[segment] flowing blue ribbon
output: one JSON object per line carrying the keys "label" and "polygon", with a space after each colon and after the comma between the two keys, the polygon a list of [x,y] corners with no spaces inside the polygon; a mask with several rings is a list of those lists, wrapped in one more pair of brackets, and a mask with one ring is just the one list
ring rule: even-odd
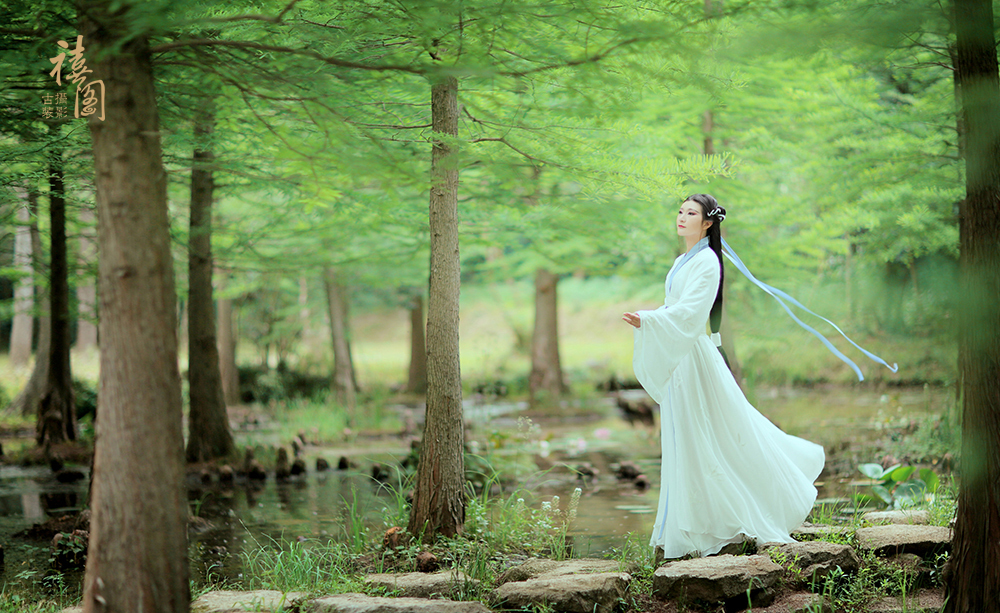
{"label": "flowing blue ribbon", "polygon": [[882,364],[895,373],[899,369],[897,364],[890,365],[878,356],[866,350],[849,338],[836,324],[812,311],[786,293],[768,285],[756,279],[726,241],[722,238],[723,251],[726,256],[744,276],[774,298],[785,310],[793,320],[806,330],[814,335],[836,356],[851,367],[857,375],[860,381],[864,380],[863,374],[858,366],[835,347],[820,333],[799,319],[782,300],[783,298],[796,306],[828,323],[849,342],[872,360]]}

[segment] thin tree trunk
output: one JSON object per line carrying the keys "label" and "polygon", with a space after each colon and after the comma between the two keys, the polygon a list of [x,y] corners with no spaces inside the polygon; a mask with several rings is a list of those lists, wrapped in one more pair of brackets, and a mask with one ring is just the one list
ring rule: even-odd
{"label": "thin tree trunk", "polygon": [[[38,414],[40,401],[44,392],[48,377],[51,330],[49,311],[50,311],[48,293],[44,288],[39,287],[39,337],[36,349],[36,356],[31,375],[25,386],[11,404],[8,412],[17,412],[26,417]],[[29,187],[28,202],[31,221],[30,232],[32,255],[32,263],[35,279],[47,278],[47,268],[42,255],[41,237],[37,222],[38,216],[38,193]]]}
{"label": "thin tree trunk", "polygon": [[98,0],[82,6],[82,34],[92,56],[103,59],[87,66],[103,79],[106,90],[106,122],[89,117],[95,167],[98,213],[100,324],[101,341],[98,422],[92,480],[91,523],[82,606],[85,613],[121,612],[188,613],[190,606],[186,493],[184,487],[184,455],[175,291],[167,209],[166,175],[162,162],[160,131],[148,40],[129,22],[134,10],[131,5]]}
{"label": "thin tree trunk", "polygon": [[[10,365],[20,367],[27,365],[31,357],[33,330],[34,284],[32,272],[32,257],[30,223],[30,215],[28,206],[18,207],[17,218],[18,223],[15,238],[14,268],[24,275],[16,284],[14,294],[14,317],[12,325],[10,348]],[[23,194],[26,200],[28,196],[27,191],[19,189],[18,192]]]}
{"label": "thin tree trunk", "polygon": [[[736,349],[734,335],[725,301],[723,306],[719,332],[722,340],[722,347],[726,354],[731,372],[738,385],[742,388],[744,377]],[[710,109],[704,112],[703,119],[703,154],[708,155],[715,155],[713,138],[714,126],[714,112]],[[705,0],[705,7],[706,15],[711,15],[722,8],[722,1],[718,0],[715,4],[710,0]],[[728,279],[724,281],[723,294],[725,296],[730,283]],[[723,236],[725,236],[725,230],[723,225]]]}
{"label": "thin tree trunk", "polygon": [[1000,305],[996,302],[1000,291],[1000,156],[1000,72],[998,68],[992,4],[989,0],[955,0],[956,59],[955,78],[959,85],[966,136],[966,199],[960,209],[960,250],[959,355],[963,400],[961,476],[956,523],[952,544],[951,569],[946,575],[946,613],[977,613],[995,610],[1000,587],[1000,383]]}
{"label": "thin tree trunk", "polygon": [[427,359],[425,337],[425,321],[423,305],[423,297],[422,292],[412,296],[408,307],[410,318],[411,336],[411,345],[407,391],[416,394],[425,394],[427,390]]}
{"label": "thin tree trunk", "polygon": [[464,431],[459,345],[459,315],[460,271],[457,198],[458,188],[458,147],[455,141],[458,131],[457,78],[444,77],[432,83],[432,129],[436,136],[432,149],[431,184],[429,203],[430,257],[429,297],[427,320],[428,383],[425,427],[420,455],[415,492],[407,531],[429,541],[439,534],[449,538],[462,532],[465,518]]}
{"label": "thin tree trunk", "polygon": [[238,371],[236,363],[236,338],[234,322],[232,300],[228,298],[219,298],[218,303],[218,339],[220,370],[224,398],[226,406],[234,406],[240,404],[239,381]]}
{"label": "thin tree trunk", "polygon": [[312,335],[310,327],[310,311],[308,305],[308,283],[306,275],[299,276],[299,294],[298,298],[299,310],[299,318],[302,332],[301,339],[309,339]]}
{"label": "thin tree trunk", "polygon": [[[36,441],[41,447],[76,439],[76,416],[74,394],[72,384],[70,358],[69,293],[66,230],[66,209],[63,171],[62,150],[54,149],[49,155],[50,247],[50,319],[51,331],[48,374],[45,387],[39,405],[36,423]],[[53,124],[50,129],[57,141],[60,132],[58,124]]]}
{"label": "thin tree trunk", "polygon": [[235,447],[229,424],[223,390],[217,343],[212,281],[213,265],[211,244],[214,179],[211,165],[214,160],[211,145],[211,137],[215,120],[211,106],[199,110],[194,130],[196,147],[192,157],[189,250],[188,341],[189,369],[189,430],[186,456],[187,462],[200,462],[229,456],[235,454]]}
{"label": "thin tree trunk", "polygon": [[338,402],[346,407],[349,418],[352,419],[356,405],[356,385],[349,343],[349,330],[346,288],[334,270],[327,268],[324,272],[325,289],[327,293],[332,345],[334,357],[333,388]]}
{"label": "thin tree trunk", "polygon": [[540,392],[550,399],[556,399],[566,391],[561,365],[558,336],[558,300],[557,296],[558,276],[543,267],[536,270],[535,283],[535,318],[532,339],[532,368],[529,380],[529,388],[532,401],[536,400]]}
{"label": "thin tree trunk", "polygon": [[[79,351],[85,351],[98,346],[98,337],[96,299],[96,282],[87,274],[77,284],[78,313],[76,342],[74,347]],[[97,255],[95,242],[88,229],[81,236],[79,257],[81,268],[89,268],[96,259]],[[87,228],[93,222],[94,213],[91,207],[85,205],[80,209],[80,224]]]}

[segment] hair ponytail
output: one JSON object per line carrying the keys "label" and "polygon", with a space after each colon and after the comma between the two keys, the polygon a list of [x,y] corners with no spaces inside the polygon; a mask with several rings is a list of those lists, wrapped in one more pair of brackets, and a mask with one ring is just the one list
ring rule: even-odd
{"label": "hair ponytail", "polygon": [[[714,251],[719,261],[720,271],[720,279],[716,297],[710,312],[709,322],[712,334],[719,333],[722,319],[724,279],[724,268],[721,235],[721,222],[725,219],[726,213],[725,209],[721,207],[713,196],[706,194],[694,194],[686,199],[698,203],[702,208],[704,220],[713,222],[708,229],[707,235],[710,248]],[[729,368],[729,360],[722,347],[718,347],[726,363]]]}

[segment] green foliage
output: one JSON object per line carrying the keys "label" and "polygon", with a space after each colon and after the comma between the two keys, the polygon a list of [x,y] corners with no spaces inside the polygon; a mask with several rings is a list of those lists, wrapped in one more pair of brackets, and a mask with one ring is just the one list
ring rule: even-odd
{"label": "green foliage", "polygon": [[862,464],[858,468],[861,473],[881,483],[872,486],[873,492],[884,502],[893,508],[898,509],[915,506],[925,500],[927,495],[933,495],[937,490],[940,482],[938,476],[931,469],[897,465],[884,469],[879,464]]}

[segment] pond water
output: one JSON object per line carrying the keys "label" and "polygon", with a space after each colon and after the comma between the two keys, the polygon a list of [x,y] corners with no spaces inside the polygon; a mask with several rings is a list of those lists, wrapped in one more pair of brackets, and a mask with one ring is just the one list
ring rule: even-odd
{"label": "pond water", "polygon": [[[528,422],[523,404],[469,404],[466,414],[475,451],[502,472],[504,489],[493,496],[522,496],[532,508],[558,494],[564,507],[576,486],[584,490],[571,530],[577,556],[599,555],[624,546],[626,534],[636,533],[644,544],[654,519],[659,479],[659,429],[625,423],[610,398],[597,398],[567,411],[567,415],[537,415]],[[271,477],[265,483],[222,488],[191,478],[188,483],[192,514],[205,518],[192,531],[198,558],[192,561],[200,575],[237,576],[240,571],[240,553],[268,541],[352,539],[365,528],[374,540],[400,515],[400,486],[383,485],[369,477],[372,463],[395,465],[410,452],[408,444],[397,438],[386,438],[342,448],[306,447],[307,475],[299,481],[279,484]],[[756,393],[756,403],[763,413],[787,432],[813,440],[829,448],[842,441],[868,435],[875,437],[885,427],[896,427],[920,415],[945,412],[952,403],[953,391],[939,388],[894,389],[885,391],[835,387],[820,389],[773,389]],[[4,583],[12,581],[48,558],[47,543],[12,536],[35,523],[83,508],[87,498],[87,479],[71,484],[59,483],[47,467],[0,466],[0,538],[5,550]],[[644,490],[616,481],[613,468],[622,460],[636,463],[655,487]],[[835,501],[848,494],[847,478],[820,483],[820,500]],[[340,456],[348,457],[357,467],[346,470],[315,471],[316,460],[322,456],[335,467]],[[574,469],[586,465],[596,476],[582,481]],[[363,517],[365,527],[353,525],[356,517]]]}

